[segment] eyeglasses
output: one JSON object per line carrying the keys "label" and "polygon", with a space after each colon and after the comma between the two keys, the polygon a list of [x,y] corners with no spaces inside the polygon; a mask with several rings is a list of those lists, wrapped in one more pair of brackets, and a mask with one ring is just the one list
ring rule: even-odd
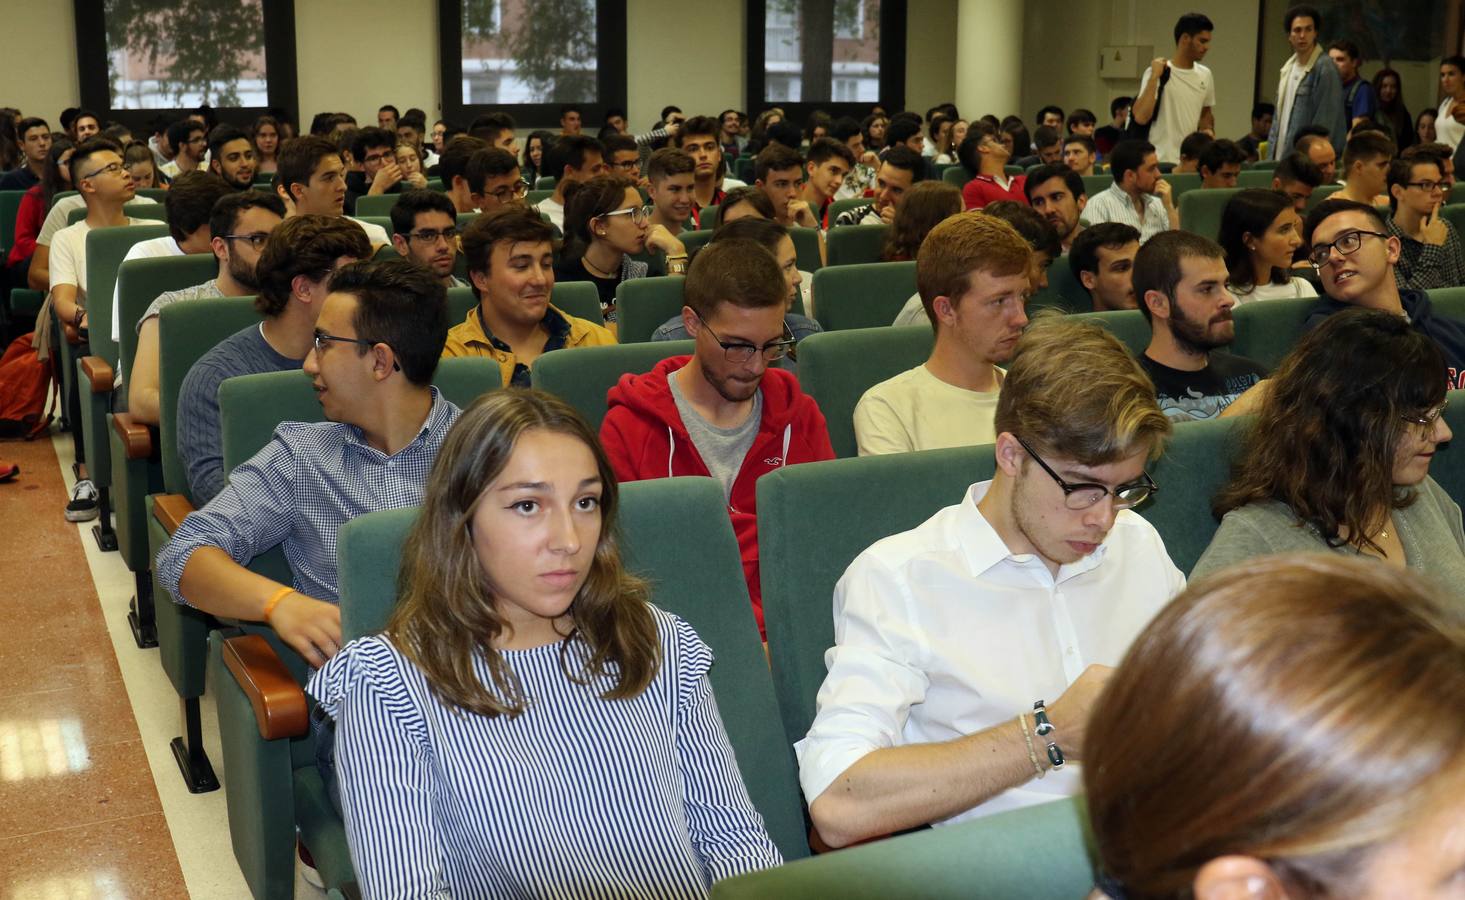
{"label": "eyeglasses", "polygon": [[1364,236],[1372,236],[1384,239],[1388,238],[1389,234],[1373,231],[1354,230],[1346,232],[1330,243],[1313,245],[1308,256],[1309,261],[1316,270],[1328,263],[1334,247],[1344,256],[1349,256],[1358,250],[1361,245]]}
{"label": "eyeglasses", "polygon": [[630,173],[639,173],[640,169],[640,159],[631,159],[613,163],[613,168]]}
{"label": "eyeglasses", "polygon": [[607,218],[615,216],[629,216],[632,223],[638,226],[644,224],[647,220],[647,213],[645,208],[641,206],[630,207],[630,208],[612,211],[602,215],[601,218]]}
{"label": "eyeglasses", "polygon": [[266,232],[257,232],[248,234],[226,234],[221,237],[227,241],[242,240],[247,242],[254,250],[259,251],[263,249],[267,242],[270,235]]}
{"label": "eyeglasses", "polygon": [[487,196],[493,197],[500,203],[505,203],[525,197],[528,191],[528,185],[521,181],[517,181],[510,185],[505,185],[493,191],[488,192]]}
{"label": "eyeglasses", "polygon": [[435,244],[441,239],[446,241],[451,245],[459,233],[456,227],[449,227],[441,230],[424,229],[407,233],[410,239],[425,245]]}
{"label": "eyeglasses", "polygon": [[99,175],[108,174],[118,174],[124,172],[125,168],[123,164],[119,162],[109,164],[81,177],[80,181],[93,178]]}
{"label": "eyeglasses", "polygon": [[1407,182],[1405,186],[1417,188],[1427,193],[1432,193],[1437,190],[1444,190],[1447,186],[1445,182],[1441,181],[1421,181],[1419,182]]}
{"label": "eyeglasses", "polygon": [[1114,495],[1113,507],[1117,510],[1128,509],[1138,505],[1160,489],[1146,472],[1142,474],[1142,480],[1119,486],[1112,490],[1104,485],[1093,483],[1069,483],[1063,479],[1019,437],[1018,442],[1043,470],[1057,482],[1065,494],[1065,504],[1068,509],[1080,510],[1092,507],[1107,495]]}
{"label": "eyeglasses", "polygon": [[1448,399],[1434,408],[1418,416],[1402,415],[1403,421],[1422,426],[1427,430],[1432,428],[1444,413],[1448,405]]}
{"label": "eyeglasses", "polygon": [[[332,335],[317,329],[313,332],[313,347],[318,354],[323,353],[327,343],[334,342],[353,344],[369,349],[380,343],[385,342],[362,338],[351,338]],[[401,370],[400,362],[394,360],[393,367],[396,372]]]}
{"label": "eyeglasses", "polygon": [[752,360],[755,353],[761,353],[765,362],[773,362],[788,355],[796,343],[786,321],[783,329],[785,338],[769,342],[760,348],[748,342],[725,342],[715,333],[701,316],[694,313],[702,325],[723,350],[726,360],[735,364],[744,364]]}
{"label": "eyeglasses", "polygon": [[389,152],[381,152],[379,153],[368,153],[363,159],[363,163],[381,163],[394,155]]}

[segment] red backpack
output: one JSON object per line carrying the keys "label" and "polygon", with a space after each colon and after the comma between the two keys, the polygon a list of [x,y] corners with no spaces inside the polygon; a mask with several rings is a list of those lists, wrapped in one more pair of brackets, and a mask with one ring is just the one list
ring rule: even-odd
{"label": "red backpack", "polygon": [[56,398],[51,397],[51,407],[47,405],[52,379],[51,366],[39,359],[33,344],[34,332],[20,336],[12,341],[0,358],[0,439],[22,438],[29,440],[43,432],[51,421]]}

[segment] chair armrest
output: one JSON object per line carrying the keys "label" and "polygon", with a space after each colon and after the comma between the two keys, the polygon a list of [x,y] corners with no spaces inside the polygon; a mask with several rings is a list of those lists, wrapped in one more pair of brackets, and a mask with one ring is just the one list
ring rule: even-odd
{"label": "chair armrest", "polygon": [[169,536],[171,537],[181,525],[185,517],[195,509],[189,499],[183,495],[173,494],[161,494],[154,497],[154,515]]}
{"label": "chair armrest", "polygon": [[225,665],[253,707],[260,736],[267,741],[300,736],[306,733],[308,725],[306,698],[302,687],[294,678],[264,637],[255,633],[229,638],[223,642],[222,655]]}
{"label": "chair armrest", "polygon": [[153,444],[150,429],[145,425],[135,422],[128,413],[119,412],[112,415],[114,429],[120,437],[128,459],[148,459],[152,456]]}
{"label": "chair armrest", "polygon": [[112,392],[114,385],[114,375],[113,368],[103,358],[96,356],[86,356],[81,361],[82,371],[90,383],[92,394],[102,394]]}

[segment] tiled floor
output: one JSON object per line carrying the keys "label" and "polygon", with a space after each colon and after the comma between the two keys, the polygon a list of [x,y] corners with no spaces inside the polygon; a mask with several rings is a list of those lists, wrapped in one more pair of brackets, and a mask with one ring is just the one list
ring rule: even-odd
{"label": "tiled floor", "polygon": [[[250,896],[230,848],[223,790],[196,796],[185,790],[167,743],[177,731],[178,702],[153,650],[138,650],[125,621],[134,580],[116,553],[100,553],[92,537],[90,523],[71,525],[61,515],[70,487],[71,436],[58,434],[53,442],[0,443],[0,457],[21,462],[21,478],[0,488],[0,568],[9,589],[0,605],[0,833],[0,897],[4,900],[115,898],[198,898],[202,900],[247,900]],[[217,770],[222,768],[212,705],[204,701],[205,742]],[[296,898],[319,900],[324,894],[297,879]]]}

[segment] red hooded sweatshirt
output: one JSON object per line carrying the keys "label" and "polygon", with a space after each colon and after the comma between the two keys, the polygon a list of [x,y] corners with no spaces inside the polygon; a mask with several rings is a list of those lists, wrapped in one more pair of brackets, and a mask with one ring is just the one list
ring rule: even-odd
{"label": "red hooded sweatshirt", "polygon": [[[783,369],[767,368],[761,383],[762,413],[757,435],[733,483],[729,512],[740,549],[745,577],[761,635],[764,631],[758,561],[755,481],[764,474],[787,464],[834,459],[824,417],[813,398],[803,394],[795,376]],[[608,393],[608,410],[599,435],[619,480],[626,481],[678,476],[707,476],[711,475],[680,418],[667,379],[688,363],[689,355],[665,359],[645,375],[626,374]]]}

